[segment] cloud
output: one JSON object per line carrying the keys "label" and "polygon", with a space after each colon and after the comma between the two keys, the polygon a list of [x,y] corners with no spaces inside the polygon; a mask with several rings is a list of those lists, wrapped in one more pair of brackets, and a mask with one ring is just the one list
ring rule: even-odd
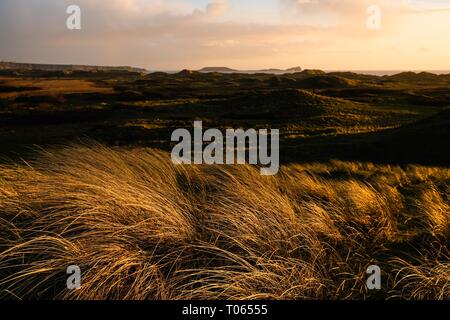
{"label": "cloud", "polygon": [[227,0],[215,0],[208,4],[206,8],[206,13],[213,16],[220,16],[224,14],[229,10],[230,6]]}
{"label": "cloud", "polygon": [[[335,36],[342,38],[353,37],[359,41],[363,42],[367,39],[374,39],[396,35],[404,31],[406,16],[414,11],[404,4],[405,0],[342,0],[338,1],[332,0],[278,0],[282,13],[290,23],[297,23],[297,24],[331,28],[336,31]],[[381,29],[374,31],[367,27],[367,21],[372,13],[367,9],[375,4],[380,7],[381,17]]]}
{"label": "cloud", "polygon": [[450,9],[450,0],[403,0],[403,4],[407,7],[413,10],[422,11],[449,11]]}
{"label": "cloud", "polygon": [[0,34],[3,46],[0,55],[0,59],[52,63],[121,64],[142,66],[152,69],[166,69],[188,67],[196,68],[206,64],[213,64],[217,61],[234,60],[236,66],[250,66],[261,61],[255,59],[255,52],[258,51],[258,59],[270,58],[274,47],[293,46],[291,38],[300,41],[309,39],[314,35],[309,28],[300,28],[296,26],[268,25],[223,20],[218,18],[229,11],[230,6],[228,1],[212,1],[201,10],[189,5],[183,5],[175,1],[141,0],[109,0],[108,5],[92,0],[77,0],[82,12],[82,29],[78,31],[70,31],[65,28],[66,6],[72,1],[38,0],[1,0],[0,5]]}
{"label": "cloud", "polygon": [[[354,20],[360,18],[364,19],[366,15],[366,9],[370,6],[376,4],[382,8],[391,15],[396,14],[404,7],[403,0],[379,0],[375,1],[371,0],[297,0],[279,0],[280,6],[285,14],[289,13],[293,16],[304,18],[307,22],[312,21],[316,24],[323,24],[325,19],[333,18],[333,23],[338,24],[348,23],[352,19]],[[302,22],[299,18],[297,21]],[[314,16],[314,20],[310,18]]]}
{"label": "cloud", "polygon": [[[385,13],[391,16],[398,16],[398,14],[403,14],[410,13],[414,11],[429,11],[450,10],[450,0],[363,0],[279,0],[280,6],[284,13],[289,13],[294,16],[306,18],[313,16],[315,23],[320,23],[320,18],[325,19],[332,17],[337,18],[332,22],[344,22],[352,18],[356,18],[364,13],[366,8],[372,5],[377,5],[381,7]],[[311,21],[311,19],[305,19],[305,21]]]}
{"label": "cloud", "polygon": [[[429,55],[432,62],[447,61],[448,45],[440,45],[446,43],[449,21],[441,17],[431,17],[428,13],[414,14],[408,24],[402,25],[405,12],[412,12],[399,0],[377,0],[383,8],[383,30],[371,33],[366,27],[367,7],[374,0],[277,0],[282,10],[281,21],[274,19],[252,19],[260,13],[257,1],[240,8],[237,2],[231,6],[229,1],[221,0],[210,1],[200,9],[187,0],[111,0],[107,2],[95,0],[76,0],[82,11],[82,31],[70,31],[65,28],[66,8],[73,0],[0,0],[0,60],[33,61],[47,63],[70,63],[142,66],[151,69],[166,69],[197,68],[207,65],[225,65],[238,68],[290,67],[297,64],[306,67],[335,69],[359,65],[363,68],[376,68],[375,63],[379,63],[380,68],[389,68],[381,63],[387,60],[390,64],[415,62],[418,46],[434,49],[429,52],[422,52],[423,60]],[[392,52],[385,48],[393,45],[407,53],[392,56]]]}

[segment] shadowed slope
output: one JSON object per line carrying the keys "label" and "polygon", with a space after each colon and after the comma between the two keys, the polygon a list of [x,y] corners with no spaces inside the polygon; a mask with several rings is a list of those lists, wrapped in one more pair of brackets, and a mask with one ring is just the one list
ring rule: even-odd
{"label": "shadowed slope", "polygon": [[441,112],[436,115],[402,127],[382,132],[373,141],[374,150],[372,150],[373,159],[395,159],[400,162],[429,164],[440,165],[450,165],[450,151],[448,147],[450,139],[450,108]]}

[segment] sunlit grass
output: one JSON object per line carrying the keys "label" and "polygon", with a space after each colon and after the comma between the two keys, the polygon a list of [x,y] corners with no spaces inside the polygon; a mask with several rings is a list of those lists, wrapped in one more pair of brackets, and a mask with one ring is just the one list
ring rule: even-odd
{"label": "sunlit grass", "polygon": [[[167,153],[150,149],[112,149],[94,144],[45,151],[33,162],[0,167],[0,298],[101,299],[369,299],[373,298],[450,299],[449,242],[450,170],[416,166],[404,167],[335,161],[324,163],[284,166],[277,177],[260,176],[258,169],[250,166],[173,166]],[[374,263],[383,269],[383,289],[372,293],[366,287],[366,268]],[[82,268],[82,288],[74,291],[65,289],[66,268],[74,263]]]}

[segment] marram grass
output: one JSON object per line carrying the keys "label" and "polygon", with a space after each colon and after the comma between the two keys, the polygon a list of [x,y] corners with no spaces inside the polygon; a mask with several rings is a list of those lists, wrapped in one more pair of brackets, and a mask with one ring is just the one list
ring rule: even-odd
{"label": "marram grass", "polygon": [[[247,166],[174,166],[166,153],[150,149],[111,149],[97,144],[72,146],[44,151],[32,162],[0,166],[0,298],[7,299],[332,299],[450,299],[450,169],[414,166],[403,167],[334,161],[326,164],[291,165],[283,167],[277,177],[260,176],[258,168]],[[376,264],[382,269],[382,291],[368,291],[366,267]],[[82,270],[81,289],[72,291],[66,288],[66,267],[77,264]]]}

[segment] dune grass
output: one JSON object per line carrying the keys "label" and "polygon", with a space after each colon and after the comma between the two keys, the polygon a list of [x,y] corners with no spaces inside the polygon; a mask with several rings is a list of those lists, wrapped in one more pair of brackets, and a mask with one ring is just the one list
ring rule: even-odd
{"label": "dune grass", "polygon": [[[152,149],[112,149],[96,144],[85,144],[43,151],[33,162],[0,166],[0,298],[7,299],[369,299],[450,299],[450,182],[450,169],[413,166],[403,167],[334,161],[324,164],[296,164],[283,167],[276,177],[260,176],[257,168],[246,166],[174,166],[168,154]],[[369,291],[366,286],[366,268],[374,263],[382,268],[382,291]],[[82,269],[82,285],[80,290],[66,290],[66,267],[76,264]]]}

